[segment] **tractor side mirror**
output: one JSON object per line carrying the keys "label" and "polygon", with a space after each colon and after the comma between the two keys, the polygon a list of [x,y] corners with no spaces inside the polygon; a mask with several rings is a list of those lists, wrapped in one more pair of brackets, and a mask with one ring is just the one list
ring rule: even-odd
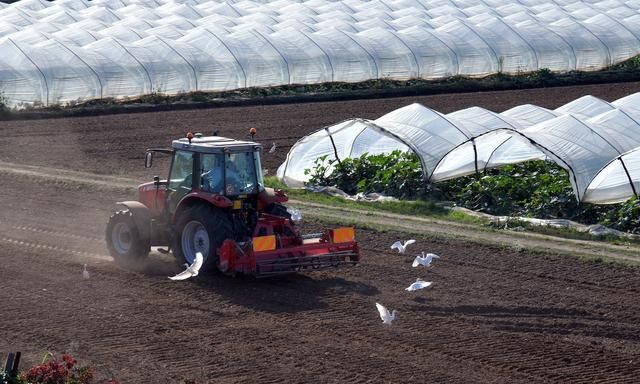
{"label": "tractor side mirror", "polygon": [[151,151],[145,153],[144,164],[145,168],[150,168],[152,167],[153,159],[153,152],[149,152]]}

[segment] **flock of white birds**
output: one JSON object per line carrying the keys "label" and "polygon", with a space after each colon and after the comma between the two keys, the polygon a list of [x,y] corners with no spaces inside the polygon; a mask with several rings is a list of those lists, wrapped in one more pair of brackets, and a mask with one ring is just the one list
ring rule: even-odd
{"label": "flock of white birds", "polygon": [[[434,259],[441,258],[437,254],[431,253],[426,253],[422,250],[421,254],[416,256],[412,264],[412,267],[430,267]],[[396,318],[397,310],[390,311],[383,305],[376,302],[376,306],[380,316],[384,324],[391,325]],[[419,278],[417,280],[404,290],[411,292],[432,286],[432,282],[425,281]],[[416,243],[416,240],[411,239],[404,242],[397,241],[392,244],[390,248],[395,249],[401,254],[406,253],[407,247],[412,244]]]}
{"label": "flock of white birds", "polygon": [[[174,276],[168,278],[172,280],[185,280],[189,278],[197,276],[203,264],[204,259],[202,252],[197,252],[195,259],[191,265],[184,263],[186,269]],[[432,253],[426,253],[422,250],[421,254],[416,256],[412,263],[412,267],[431,267],[433,260],[439,258],[439,255]],[[375,303],[383,324],[391,325],[399,311],[395,310],[389,311],[388,308],[378,302]],[[433,282],[426,281],[419,278],[404,290],[411,292],[427,288],[432,286]],[[391,245],[390,249],[397,249],[400,254],[405,254],[408,246],[417,242],[412,238],[404,242],[396,241]],[[84,264],[84,268],[82,274],[84,280],[89,279],[89,273],[87,270],[87,264]]]}
{"label": "flock of white birds", "polygon": [[[198,275],[199,271],[203,264],[203,256],[201,252],[197,252],[194,262],[190,265],[185,263],[186,269],[182,272],[169,278],[172,280],[184,280]],[[434,259],[441,258],[437,254],[431,253],[425,253],[423,250],[420,255],[416,255],[415,259],[413,260],[412,267],[430,267]],[[385,324],[391,325],[395,319],[398,312],[395,310],[390,311],[383,305],[376,302],[376,306],[384,325]],[[411,292],[430,287],[434,283],[417,278],[415,282],[408,286],[405,290]],[[397,249],[400,254],[405,254],[408,246],[417,242],[412,238],[404,242],[396,241],[391,245],[390,249]],[[85,269],[83,273],[85,279],[88,278],[88,274],[85,263]]]}

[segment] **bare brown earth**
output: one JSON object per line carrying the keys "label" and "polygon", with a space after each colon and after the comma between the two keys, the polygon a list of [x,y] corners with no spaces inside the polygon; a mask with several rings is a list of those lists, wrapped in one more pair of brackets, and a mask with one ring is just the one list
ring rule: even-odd
{"label": "bare brown earth", "polygon": [[[392,242],[413,232],[398,218],[388,221],[389,230],[358,229],[364,261],[355,268],[261,280],[217,276],[174,282],[165,277],[179,271],[169,256],[154,252],[141,270],[128,270],[115,265],[107,254],[102,233],[114,201],[133,198],[131,179],[145,180],[153,176],[140,166],[145,148],[164,145],[187,130],[241,137],[251,125],[259,128],[258,139],[267,144],[274,141],[280,146],[274,155],[265,154],[265,167],[274,170],[299,136],[349,117],[373,118],[416,101],[443,112],[479,105],[498,112],[526,102],[552,108],[589,93],[610,101],[640,90],[640,82],[615,85],[414,97],[378,100],[226,108],[23,121],[0,122],[0,352],[19,350],[25,354],[24,367],[39,361],[44,351],[71,352],[82,362],[96,367],[100,380],[115,376],[124,383],[175,383],[187,377],[204,382],[244,383],[248,382],[527,383],[638,383],[640,374],[640,269],[633,266],[583,261],[554,246],[534,252],[527,247],[491,245],[493,231],[481,242],[452,227],[456,240],[439,232],[424,232],[409,255],[397,255],[388,248]],[[412,255],[421,249],[442,255],[429,270],[411,268]],[[383,326],[374,307],[376,301],[400,312],[393,326]],[[418,277],[435,282],[430,290],[407,292],[403,289]],[[310,233],[328,225],[308,216],[302,230]],[[343,212],[341,220],[368,221],[362,212]],[[90,280],[80,278],[83,264],[88,263]],[[628,256],[625,250],[609,247],[606,252]],[[314,207],[318,214],[332,217],[329,210]],[[425,226],[445,228],[445,224],[424,222]],[[166,172],[159,163],[153,172]]]}

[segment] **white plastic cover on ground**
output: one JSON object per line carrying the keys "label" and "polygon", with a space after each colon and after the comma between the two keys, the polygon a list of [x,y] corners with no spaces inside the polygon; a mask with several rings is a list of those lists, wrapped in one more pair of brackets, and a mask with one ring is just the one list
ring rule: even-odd
{"label": "white plastic cover on ground", "polygon": [[[290,186],[300,187],[309,179],[304,170],[313,169],[315,160],[322,155],[332,160],[359,156],[364,153],[387,153],[397,149],[414,151],[420,159],[425,180],[436,182],[484,171],[486,169],[536,159],[550,159],[567,170],[577,199],[591,202],[604,203],[616,202],[634,195],[632,183],[640,183],[640,156],[633,151],[640,148],[640,109],[626,107],[640,98],[640,93],[609,103],[592,96],[586,96],[566,104],[554,111],[531,105],[522,105],[501,113],[495,113],[476,106],[444,115],[418,104],[413,104],[393,111],[375,120],[353,119],[321,130],[300,140],[291,149],[286,160],[278,169],[277,176]],[[626,172],[620,175],[621,165],[624,161]],[[612,175],[610,179],[602,175]]]}
{"label": "white plastic cover on ground", "polygon": [[[32,104],[55,104],[100,97],[122,98],[140,96],[140,92],[161,92],[169,94],[194,91],[219,91],[245,87],[319,83],[329,81],[354,82],[383,78],[402,80],[414,78],[435,79],[458,75],[481,76],[497,72],[520,73],[546,68],[553,71],[594,70],[628,59],[640,53],[640,2],[625,0],[546,1],[542,0],[512,1],[334,0],[232,0],[80,0],[68,1],[22,0],[12,4],[0,6],[0,45],[12,46],[0,56],[0,91],[9,105]],[[69,52],[92,58],[97,67],[69,57]],[[144,71],[150,83],[131,84]],[[113,85],[114,72],[101,72],[119,67],[119,84]],[[122,56],[123,48],[131,58],[120,62],[104,63]],[[102,89],[87,90],[97,77]],[[6,58],[17,46],[18,58]],[[60,47],[61,43],[67,48],[46,50],[41,47]],[[104,40],[112,43],[94,44]]]}

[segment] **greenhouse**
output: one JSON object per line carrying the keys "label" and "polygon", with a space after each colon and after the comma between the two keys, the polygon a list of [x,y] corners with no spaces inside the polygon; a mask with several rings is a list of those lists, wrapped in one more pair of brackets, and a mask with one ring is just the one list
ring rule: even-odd
{"label": "greenhouse", "polygon": [[425,180],[436,182],[481,172],[489,168],[532,160],[547,159],[567,170],[577,200],[596,203],[614,203],[635,196],[640,189],[640,110],[633,106],[640,94],[634,94],[610,103],[591,96],[585,96],[553,110],[524,104],[498,114],[478,107],[442,114],[419,104],[413,104],[393,111],[375,120],[353,119],[322,129],[301,139],[291,148],[286,160],[278,169],[278,177],[291,187],[301,187],[309,179],[304,170],[313,168],[315,160],[322,156],[337,160],[369,154],[389,153],[394,150],[413,151],[420,159]]}
{"label": "greenhouse", "polygon": [[55,105],[100,98],[130,98],[152,93],[175,94],[196,91],[222,91],[242,88],[330,82],[357,82],[374,79],[436,79],[459,75],[484,76],[495,73],[523,73],[544,69],[560,72],[597,70],[636,56],[640,51],[640,0],[560,1],[527,0],[515,4],[505,0],[477,1],[463,0],[312,0],[242,1],[202,0],[86,0],[68,1],[22,0],[9,5],[0,3],[0,94],[6,104],[16,107],[32,105]]}

